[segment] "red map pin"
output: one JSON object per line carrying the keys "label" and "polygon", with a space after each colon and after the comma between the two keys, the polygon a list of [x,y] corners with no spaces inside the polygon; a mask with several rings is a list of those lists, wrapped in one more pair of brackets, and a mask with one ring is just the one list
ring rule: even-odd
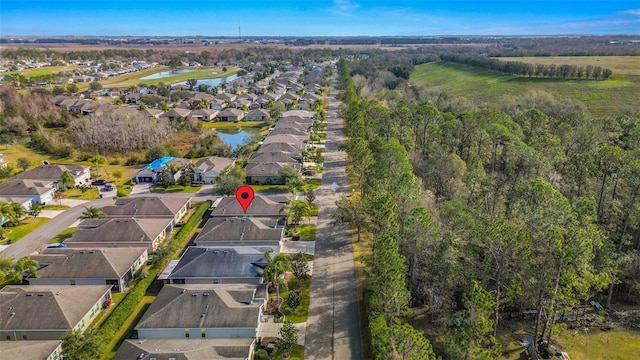
{"label": "red map pin", "polygon": [[239,187],[236,191],[236,198],[237,200],[240,204],[245,214],[249,206],[250,205],[254,198],[254,193],[253,189],[249,186],[248,185],[244,185]]}

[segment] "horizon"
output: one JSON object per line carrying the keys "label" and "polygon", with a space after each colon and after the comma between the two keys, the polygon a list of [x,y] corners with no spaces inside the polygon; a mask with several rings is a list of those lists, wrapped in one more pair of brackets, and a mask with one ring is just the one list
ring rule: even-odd
{"label": "horizon", "polygon": [[475,1],[463,0],[441,1],[414,1],[400,0],[390,4],[383,1],[345,0],[297,1],[285,0],[272,4],[250,0],[218,7],[208,1],[200,0],[178,3],[166,0],[153,1],[143,0],[134,3],[116,0],[104,4],[74,0],[65,0],[52,3],[45,0],[3,0],[0,15],[0,33],[2,37],[203,37],[247,38],[264,37],[427,37],[450,36],[575,36],[640,35],[640,4],[636,1],[620,0],[603,2],[594,0],[576,1]]}

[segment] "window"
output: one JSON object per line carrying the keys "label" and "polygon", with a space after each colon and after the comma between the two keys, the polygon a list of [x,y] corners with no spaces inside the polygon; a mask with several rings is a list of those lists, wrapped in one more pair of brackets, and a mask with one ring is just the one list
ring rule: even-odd
{"label": "window", "polygon": [[201,329],[201,336],[202,338],[206,338],[206,331],[203,329]]}
{"label": "window", "polygon": [[187,329],[185,329],[185,338],[189,338],[190,337],[189,330]]}
{"label": "window", "polygon": [[27,340],[27,335],[22,335],[22,339],[25,340]]}
{"label": "window", "polygon": [[7,335],[6,338],[6,340],[11,340],[11,336]]}

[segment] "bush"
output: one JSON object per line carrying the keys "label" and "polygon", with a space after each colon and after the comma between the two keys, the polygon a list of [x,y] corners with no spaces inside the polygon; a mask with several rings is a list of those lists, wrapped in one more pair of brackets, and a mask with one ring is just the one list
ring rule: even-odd
{"label": "bush", "polygon": [[300,290],[292,290],[287,297],[286,302],[287,300],[287,305],[293,310],[294,310],[300,305],[302,298]]}
{"label": "bush", "polygon": [[134,155],[128,158],[125,164],[126,166],[130,166],[139,164],[143,162],[140,158]]}

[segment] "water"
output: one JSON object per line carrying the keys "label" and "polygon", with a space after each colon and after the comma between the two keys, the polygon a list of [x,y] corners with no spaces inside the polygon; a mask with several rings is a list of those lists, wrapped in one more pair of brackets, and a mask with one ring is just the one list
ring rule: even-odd
{"label": "water", "polygon": [[217,129],[218,135],[222,141],[230,146],[235,150],[239,146],[243,145],[247,141],[255,134],[259,133],[259,129],[250,128],[244,129],[230,128],[232,129]]}
{"label": "water", "polygon": [[[212,87],[218,86],[222,83],[226,83],[234,80],[238,78],[238,74],[235,74],[228,77],[219,78],[215,78],[201,79],[197,80],[196,86],[198,86],[204,84],[210,85]],[[187,81],[185,81],[172,85],[184,84],[182,85],[187,85]]]}
{"label": "water", "polygon": [[180,70],[164,71],[140,78],[140,80],[146,80],[163,78],[173,76],[184,73],[192,72],[196,70],[194,69],[182,69]]}

